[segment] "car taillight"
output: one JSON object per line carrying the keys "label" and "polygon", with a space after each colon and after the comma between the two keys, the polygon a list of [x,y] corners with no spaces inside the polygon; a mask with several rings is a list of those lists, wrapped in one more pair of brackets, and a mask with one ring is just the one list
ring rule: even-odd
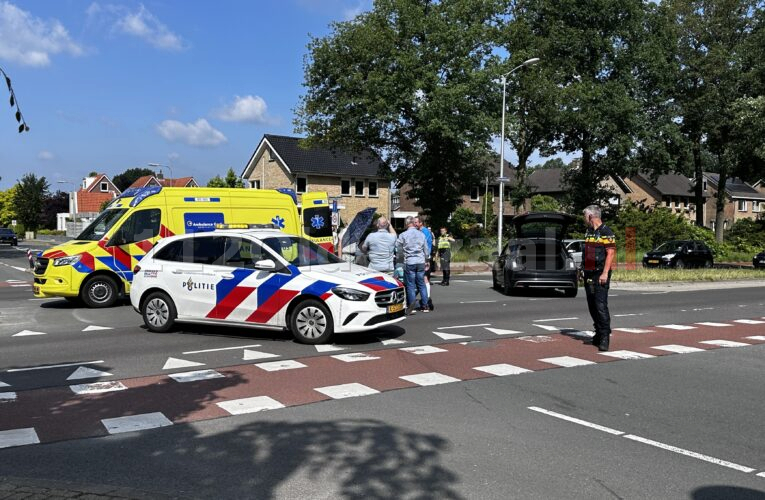
{"label": "car taillight", "polygon": [[133,274],[138,274],[141,269],[142,268],[138,265],[136,265],[133,269]]}

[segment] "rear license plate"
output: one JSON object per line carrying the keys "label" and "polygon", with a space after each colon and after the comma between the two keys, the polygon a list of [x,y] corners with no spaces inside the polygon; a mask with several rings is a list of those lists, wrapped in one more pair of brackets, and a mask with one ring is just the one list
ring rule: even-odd
{"label": "rear license plate", "polygon": [[403,303],[399,303],[401,304],[395,304],[388,306],[387,311],[388,309],[388,313],[394,313],[403,310]]}
{"label": "rear license plate", "polygon": [[659,262],[659,260],[648,260],[648,263],[651,264],[658,264]]}

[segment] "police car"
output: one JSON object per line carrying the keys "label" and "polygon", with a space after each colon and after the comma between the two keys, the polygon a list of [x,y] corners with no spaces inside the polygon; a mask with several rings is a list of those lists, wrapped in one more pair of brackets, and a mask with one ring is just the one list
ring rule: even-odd
{"label": "police car", "polygon": [[162,239],[135,267],[130,297],[133,308],[142,315],[148,329],[155,332],[167,332],[177,322],[220,324],[290,330],[299,342],[313,344],[325,343],[336,332],[363,332],[404,320],[405,295],[402,285],[390,276],[345,262],[309,240],[272,229],[238,229],[224,228],[209,232],[174,236]]}

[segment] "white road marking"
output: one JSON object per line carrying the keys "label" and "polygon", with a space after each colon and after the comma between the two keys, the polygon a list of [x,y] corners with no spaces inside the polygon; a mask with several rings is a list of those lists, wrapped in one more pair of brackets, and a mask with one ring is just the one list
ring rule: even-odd
{"label": "white road marking", "polygon": [[749,337],[745,337],[745,338],[753,340],[765,341],[765,336],[747,336]]}
{"label": "white road marking", "polygon": [[399,348],[399,350],[411,353],[416,355],[433,354],[431,353],[447,352],[446,350],[433,346],[426,345],[424,346],[419,346],[403,348]]}
{"label": "white road marking", "polygon": [[462,325],[443,327],[438,327],[437,329],[441,330],[448,329],[458,329],[463,328],[480,327],[489,326],[492,324],[488,324],[487,323],[483,324],[480,324]]}
{"label": "white road marking", "polygon": [[660,292],[644,292],[640,294],[642,295],[652,295],[665,294],[670,293],[667,291],[664,291]]}
{"label": "white road marking", "polygon": [[461,380],[450,376],[435,372],[430,372],[426,373],[416,374],[398,377],[402,379],[421,386],[429,386],[449,383],[458,382]]}
{"label": "white road marking", "polygon": [[41,335],[45,335],[48,333],[27,330],[23,330],[11,336],[14,337],[30,336]]}
{"label": "white road marking", "polygon": [[613,357],[621,359],[641,359],[654,358],[655,356],[650,355],[632,351],[624,350],[619,350],[615,351],[601,352],[599,354],[606,356]]}
{"label": "white road marking", "polygon": [[380,357],[374,356],[369,355],[363,352],[355,352],[357,353],[352,353],[336,355],[332,355],[331,357],[339,360],[345,362],[351,362],[368,361],[380,359]]}
{"label": "white road marking", "polygon": [[0,448],[4,448],[18,446],[40,443],[39,439],[34,428],[21,428],[19,429],[15,429],[0,431]]}
{"label": "white road marking", "polygon": [[113,374],[103,371],[97,370],[83,366],[79,366],[67,379],[68,380],[74,380],[90,378],[96,378],[110,376]]}
{"label": "white road marking", "polygon": [[319,344],[321,345],[316,345],[314,346],[318,353],[319,352],[329,352],[336,351],[345,350],[345,348],[337,346],[333,344],[330,345],[326,344]]}
{"label": "white road marking", "polygon": [[563,367],[574,367],[578,366],[593,365],[597,363],[569,356],[563,356],[561,357],[544,358],[539,360],[544,362]]}
{"label": "white road marking", "polygon": [[516,366],[508,364],[502,363],[503,364],[498,364],[476,367],[472,369],[498,376],[518,375],[516,374],[529,373],[533,371]]}
{"label": "white road marking", "polygon": [[655,327],[659,328],[663,328],[675,330],[688,330],[695,329],[698,327],[688,325],[672,324],[668,324],[666,325],[658,325]]}
{"label": "white road marking", "polygon": [[383,345],[395,345],[407,343],[408,342],[403,340],[397,339],[388,339],[384,340],[380,340]]}
{"label": "white road marking", "polygon": [[500,335],[519,334],[524,332],[519,331],[502,329],[492,328],[484,328],[487,330],[495,334]]}
{"label": "white road marking", "polygon": [[697,348],[687,346],[677,345],[663,345],[661,346],[654,346],[650,348],[660,350],[670,352],[683,354],[681,353],[691,353],[702,352],[705,350]]}
{"label": "white road marking", "polygon": [[22,272],[26,272],[26,269],[22,267],[12,266],[8,266],[14,269]]}
{"label": "white road marking", "polygon": [[565,318],[560,318],[540,319],[532,320],[532,322],[539,322],[556,321],[575,320],[580,319],[577,317],[563,317]]}
{"label": "white road marking", "polygon": [[15,401],[18,395],[14,392],[0,392],[0,403],[11,401]]}
{"label": "white road marking", "polygon": [[173,425],[174,424],[160,412],[154,412],[143,414],[105,419],[101,421],[109,434],[116,434],[156,428]]}
{"label": "white road marking", "polygon": [[213,352],[229,350],[234,350],[250,348],[261,347],[261,344],[257,344],[253,345],[249,345],[219,348],[202,350],[192,351],[183,352],[184,355],[193,354]]}
{"label": "white road marking", "polygon": [[102,326],[90,325],[82,330],[84,332],[93,331],[106,330],[110,330],[114,328],[110,327],[106,327]]}
{"label": "white road marking", "polygon": [[10,287],[31,287],[32,285],[28,283],[26,284],[11,284]]}
{"label": "white road marking", "polygon": [[709,340],[705,341],[700,341],[699,343],[710,345],[713,345],[721,347],[739,347],[750,346],[751,344],[726,340]]}
{"label": "white road marking", "polygon": [[248,361],[248,360],[265,359],[277,357],[281,355],[270,353],[245,349],[243,352],[243,360]]}
{"label": "white road marking", "polygon": [[246,414],[269,410],[284,408],[285,405],[267,396],[259,396],[254,397],[223,401],[215,404],[232,415],[237,415]]}
{"label": "white road marking", "polygon": [[223,374],[211,369],[204,370],[199,370],[169,374],[168,376],[178,382],[183,383],[221,378],[226,378]]}
{"label": "white road marking", "polygon": [[76,394],[82,395],[87,394],[94,394],[125,390],[128,388],[121,382],[117,381],[110,381],[108,382],[99,382],[87,384],[70,385],[70,390]]}
{"label": "white road marking", "polygon": [[162,369],[165,370],[181,368],[185,368],[197,366],[203,366],[205,363],[201,363],[192,361],[169,357],[166,362]]}
{"label": "white road marking", "polygon": [[765,472],[763,472],[756,474],[758,477],[762,477],[765,478]]}
{"label": "white road marking", "polygon": [[553,326],[549,325],[534,324],[534,326],[538,327],[548,331],[560,331],[560,328],[558,327]]}
{"label": "white road marking", "polygon": [[537,407],[528,407],[530,410],[548,415],[557,418],[591,428],[614,435],[620,436],[625,434],[624,432],[614,429],[590,422],[558,413]]}
{"label": "white road marking", "polygon": [[593,331],[582,331],[570,329],[563,329],[562,328],[561,333],[570,336],[574,336],[578,337],[591,338],[595,335]]}
{"label": "white road marking", "polygon": [[629,333],[634,333],[638,334],[643,333],[653,333],[653,330],[649,330],[637,328],[614,328],[614,330]]}
{"label": "white road marking", "polygon": [[615,314],[614,317],[622,317],[641,316],[647,314],[645,313],[629,313],[627,314]]}
{"label": "white road marking", "polygon": [[526,341],[534,343],[552,342],[557,340],[549,336],[541,335],[536,336],[530,336],[518,337],[514,340],[519,340]]}
{"label": "white road marking", "polygon": [[447,333],[434,331],[435,332],[431,332],[444,340],[449,340],[464,339],[471,338],[471,336]]}
{"label": "white road marking", "polygon": [[758,320],[744,319],[740,319],[738,320],[734,320],[735,323],[748,324],[765,324],[765,321]]}
{"label": "white road marking", "polygon": [[734,463],[680,448],[631,434],[625,434],[624,432],[558,413],[536,407],[528,407],[528,409],[577,424],[631,440],[683,455],[742,472],[747,473],[754,472],[756,469]]}
{"label": "white road marking", "polygon": [[[716,308],[712,307],[705,307],[703,308],[696,308],[690,309],[690,310],[695,312],[707,310],[713,310]],[[690,311],[688,310],[686,309],[681,309],[681,312],[687,312]]]}
{"label": "white road marking", "polygon": [[5,382],[0,381],[0,387],[10,387],[10,384],[5,383]]}
{"label": "white road marking", "polygon": [[280,360],[282,361],[277,361],[258,363],[253,365],[257,367],[269,372],[302,368],[306,368],[308,366],[298,361],[292,360]]}
{"label": "white road marking", "polygon": [[359,383],[348,383],[350,384],[345,384],[315,388],[314,390],[334,399],[340,399],[377,394],[380,392],[379,391]]}
{"label": "white road marking", "polygon": [[57,365],[50,365],[24,368],[10,369],[6,372],[19,372],[39,370],[66,367],[86,365],[101,364],[105,362],[102,360],[95,361],[74,363],[61,364]]}
{"label": "white road marking", "polygon": [[629,434],[622,436],[625,438],[662,449],[670,451],[694,458],[711,463],[736,470],[747,473],[755,471],[754,469],[716,458],[680,448],[637,436]]}
{"label": "white road marking", "polygon": [[733,325],[731,325],[726,323],[710,322],[697,322],[696,324],[705,326],[716,327],[728,327]]}
{"label": "white road marking", "polygon": [[475,301],[461,301],[460,304],[464,304],[483,303],[492,303],[499,302],[496,300],[479,300]]}

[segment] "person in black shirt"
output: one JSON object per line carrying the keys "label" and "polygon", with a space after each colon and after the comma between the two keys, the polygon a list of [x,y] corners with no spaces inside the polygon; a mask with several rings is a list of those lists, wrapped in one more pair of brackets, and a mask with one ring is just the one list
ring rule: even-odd
{"label": "person in black shirt", "polygon": [[591,342],[601,351],[608,351],[611,331],[610,324],[610,313],[608,307],[608,292],[610,285],[611,271],[614,265],[616,251],[615,236],[612,230],[601,221],[601,209],[596,205],[591,205],[584,209],[583,214],[588,227],[585,237],[585,244],[583,262],[586,295],[590,314],[593,319],[595,334]]}

